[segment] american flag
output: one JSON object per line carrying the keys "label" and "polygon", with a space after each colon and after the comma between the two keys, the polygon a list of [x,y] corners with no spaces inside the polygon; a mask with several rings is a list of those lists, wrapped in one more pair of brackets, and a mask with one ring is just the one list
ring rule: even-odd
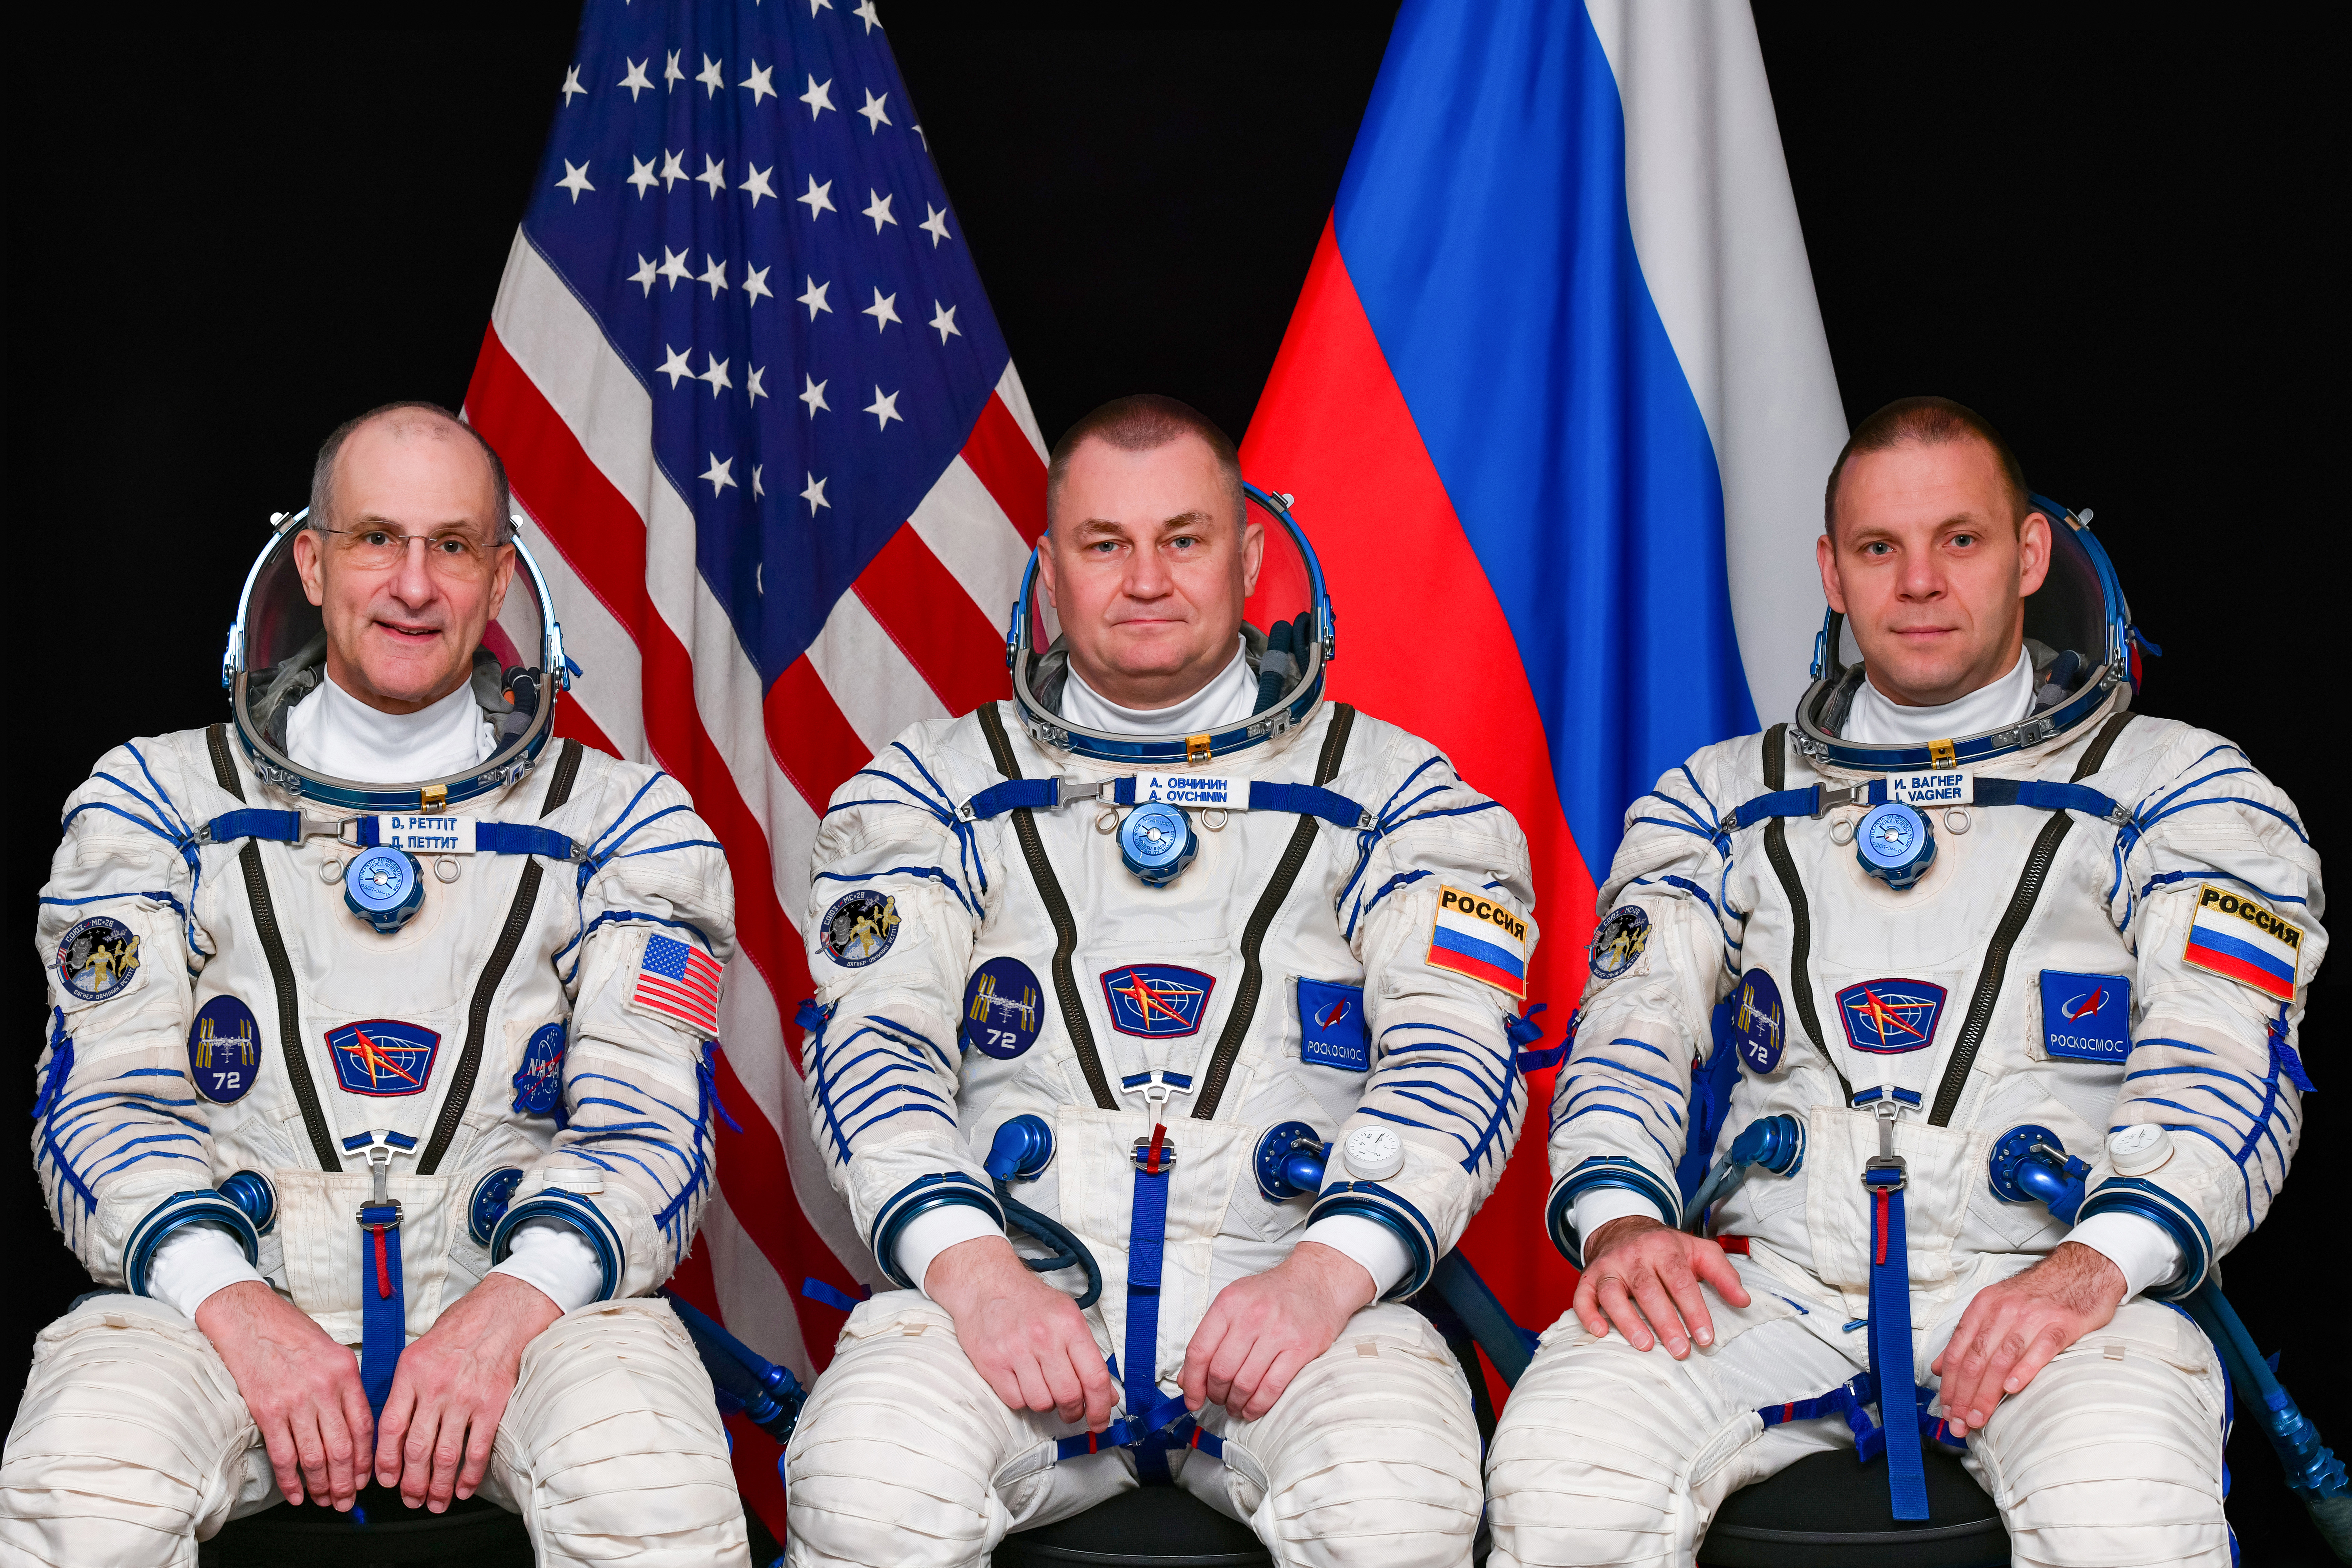
{"label": "american flag", "polygon": [[709,955],[685,942],[656,934],[649,939],[640,967],[637,984],[632,999],[635,1004],[680,1020],[709,1036],[716,1036],[719,1026],[720,966]]}
{"label": "american flag", "polygon": [[[679,778],[729,853],[741,946],[719,1015],[720,1095],[743,1131],[721,1132],[719,1186],[696,1251],[673,1283],[761,1352],[811,1376],[827,1356],[842,1314],[803,1292],[804,1277],[849,1291],[879,1279],[808,1144],[793,1015],[812,990],[799,938],[814,830],[832,790],[906,726],[1009,694],[1000,644],[1026,551],[1044,529],[1044,446],[871,0],[715,0],[669,6],[591,0],[467,396],[466,414],[505,458],[581,675],[558,729]],[[751,1501],[782,1528],[773,1444],[738,1421],[738,1469]]]}

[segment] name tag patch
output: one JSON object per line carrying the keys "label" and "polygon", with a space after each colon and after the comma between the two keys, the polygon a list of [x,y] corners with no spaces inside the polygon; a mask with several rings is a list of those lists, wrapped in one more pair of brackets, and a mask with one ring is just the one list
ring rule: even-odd
{"label": "name tag patch", "polygon": [[2242,983],[2284,1003],[2293,1000],[2305,931],[2300,927],[2278,916],[2258,900],[2229,889],[2202,884],[2183,953],[2184,963]]}
{"label": "name tag patch", "polygon": [[1353,1072],[1370,1071],[1370,1041],[1361,987],[1302,978],[1297,981],[1297,1005],[1302,1031],[1301,1061]]}
{"label": "name tag patch", "polygon": [[252,1009],[236,996],[224,994],[212,998],[199,1010],[189,1035],[188,1052],[192,1080],[201,1097],[215,1103],[234,1103],[250,1090],[257,1079],[260,1058],[258,1025]]}
{"label": "name tag patch", "polygon": [[2040,977],[2045,1052],[2050,1058],[2121,1064],[2130,1053],[2130,980],[2126,976],[2043,970]]}
{"label": "name tag patch", "polygon": [[1867,1054],[1904,1054],[1929,1047],[1948,993],[1944,986],[1905,978],[1886,978],[1847,986],[1837,994],[1839,1014],[1850,1047]]}
{"label": "name tag patch", "polygon": [[400,1097],[420,1093],[427,1087],[440,1036],[436,1032],[401,1020],[373,1019],[348,1024],[329,1031],[326,1037],[341,1087],[347,1092],[374,1098]]}
{"label": "name tag patch", "polygon": [[1885,780],[1888,801],[1905,803],[1916,807],[1938,807],[1962,805],[1973,804],[1973,777],[1968,773],[1939,770],[1928,772],[1888,774]]}
{"label": "name tag patch", "polygon": [[1459,973],[1486,983],[1514,997],[1524,999],[1526,993],[1527,922],[1501,900],[1442,884],[1427,961],[1431,966]]}
{"label": "name tag patch", "polygon": [[401,848],[415,854],[450,855],[476,853],[477,840],[473,820],[451,816],[385,815],[379,817],[379,845],[383,847]]}
{"label": "name tag patch", "polygon": [[1245,809],[1248,802],[1247,780],[1234,776],[1183,773],[1169,774],[1146,773],[1136,775],[1135,803],[1163,802],[1196,809]]}

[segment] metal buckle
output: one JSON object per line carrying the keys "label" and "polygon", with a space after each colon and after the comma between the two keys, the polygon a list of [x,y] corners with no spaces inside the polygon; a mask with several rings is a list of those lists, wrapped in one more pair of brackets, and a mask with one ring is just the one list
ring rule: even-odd
{"label": "metal buckle", "polygon": [[1079,781],[1065,775],[1056,777],[1056,804],[1065,805],[1088,801],[1115,803],[1118,776],[1094,780]]}
{"label": "metal buckle", "polygon": [[[1177,1147],[1174,1139],[1162,1137],[1160,1152],[1160,1167],[1162,1173],[1171,1170],[1177,1160]],[[1148,1137],[1136,1139],[1131,1152],[1131,1161],[1139,1169],[1143,1168],[1148,1161],[1151,1140]]]}
{"label": "metal buckle", "polygon": [[[386,1197],[382,1199],[372,1199],[362,1205],[354,1215],[362,1230],[378,1231],[399,1227],[403,1222],[404,1212],[400,1200]],[[394,1211],[389,1220],[379,1223],[368,1221],[365,1217],[368,1209],[388,1206]]]}
{"label": "metal buckle", "polygon": [[[1870,1158],[1865,1163],[1863,1183],[1867,1189],[1874,1192],[1885,1191],[1888,1192],[1900,1191],[1907,1187],[1907,1163],[1901,1155],[1881,1154]],[[1891,1181],[1874,1180],[1874,1173],[1891,1170],[1895,1174]]]}
{"label": "metal buckle", "polygon": [[1832,788],[1827,785],[1820,786],[1815,811],[1811,815],[1817,819],[1831,811],[1858,804],[1860,797],[1866,797],[1867,784],[1850,784]]}

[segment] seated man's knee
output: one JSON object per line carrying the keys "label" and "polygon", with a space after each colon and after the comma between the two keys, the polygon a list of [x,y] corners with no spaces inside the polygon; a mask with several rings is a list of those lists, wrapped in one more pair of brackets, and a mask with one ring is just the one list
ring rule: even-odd
{"label": "seated man's knee", "polygon": [[602,1302],[566,1315],[530,1343],[498,1441],[531,1495],[521,1502],[549,1561],[596,1555],[588,1546],[601,1538],[623,1537],[643,1544],[639,1561],[724,1562],[742,1549],[744,1527],[726,1437],[709,1382],[690,1341],[667,1305],[656,1299]]}
{"label": "seated man's knee", "polygon": [[[29,1377],[0,1465],[0,1542],[35,1562],[169,1561],[198,1532],[216,1528],[240,1497],[251,1425],[231,1378],[193,1323],[156,1303],[125,1296],[103,1298],[57,1321],[39,1336]],[[267,1495],[266,1471],[251,1489]]]}
{"label": "seated man's knee", "polygon": [[959,1563],[982,1562],[1003,1534],[1010,1514],[992,1486],[995,1471],[1020,1439],[1014,1418],[971,1367],[945,1311],[914,1292],[894,1292],[860,1305],[846,1325],[833,1362],[817,1380],[796,1426],[786,1460],[790,1562],[796,1565],[840,1563]]}
{"label": "seated man's knee", "polygon": [[[1301,1371],[1272,1412],[1237,1434],[1251,1459],[1228,1465],[1235,1470],[1234,1500],[1282,1564],[1467,1563],[1484,1500],[1479,1467],[1480,1442],[1467,1384],[1451,1353],[1424,1320],[1406,1308],[1375,1308],[1359,1315],[1327,1352]],[[1253,1460],[1264,1472],[1263,1488],[1242,1467]]]}
{"label": "seated man's knee", "polygon": [[2129,1302],[2106,1330],[2090,1334],[2048,1364],[2021,1393],[2004,1401],[1992,1422],[1971,1444],[1982,1478],[2002,1510],[2017,1561],[2023,1563],[2077,1564],[2158,1562],[2226,1564],[2230,1560],[2222,1492],[2222,1386],[2209,1343],[2189,1323],[2154,1303]]}
{"label": "seated man's knee", "polygon": [[1675,1363],[1662,1349],[1638,1352],[1618,1336],[1595,1341],[1570,1316],[1553,1328],[1502,1411],[1486,1467],[1496,1566],[1672,1562],[1695,1530],[1686,1478],[1704,1449],[1719,1447],[1727,1415],[1707,1394],[1687,1364]]}

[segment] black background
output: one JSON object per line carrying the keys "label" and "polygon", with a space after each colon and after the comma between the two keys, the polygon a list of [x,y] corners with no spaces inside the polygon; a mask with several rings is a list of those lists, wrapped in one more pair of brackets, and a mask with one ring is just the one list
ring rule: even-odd
{"label": "black background", "polygon": [[[2345,610],[2326,453],[2342,448],[2336,279],[2324,271],[2330,48],[2283,31],[2228,47],[2210,30],[2166,27],[2151,11],[1849,11],[1764,0],[1757,20],[1848,420],[1897,395],[1937,391],[1978,407],[2011,437],[2037,488],[2096,513],[2141,625],[2160,646],[2140,706],[2231,735],[2298,801],[2323,854],[2334,848],[2334,691],[2319,634]],[[32,158],[9,191],[8,490],[31,626],[20,628],[7,905],[29,923],[61,800],[109,745],[219,717],[219,644],[269,510],[301,504],[314,445],[341,417],[393,397],[461,401],[577,25],[562,6],[461,31],[253,27],[53,38],[11,97],[12,144]],[[980,26],[973,7],[883,4],[898,61],[1047,438],[1103,398],[1143,388],[1185,396],[1240,437],[1281,339],[1386,42],[1387,7],[1366,7],[1357,24],[1248,31]],[[2322,1428],[2352,1442],[2343,1373],[2320,1336],[2336,1319],[2329,1184],[2345,1080],[2326,1045],[2346,1001],[2342,963],[2315,986],[2303,1050],[2325,1092],[2307,1101],[2306,1170],[2228,1268],[2232,1298]],[[44,1220],[29,1164],[0,1158],[16,1357],[86,1280]],[[2258,1434],[2240,1425],[2231,1511],[2252,1564],[2324,1560]],[[22,949],[9,970],[21,1028],[8,1103],[29,1105],[45,1010],[37,955]]]}

